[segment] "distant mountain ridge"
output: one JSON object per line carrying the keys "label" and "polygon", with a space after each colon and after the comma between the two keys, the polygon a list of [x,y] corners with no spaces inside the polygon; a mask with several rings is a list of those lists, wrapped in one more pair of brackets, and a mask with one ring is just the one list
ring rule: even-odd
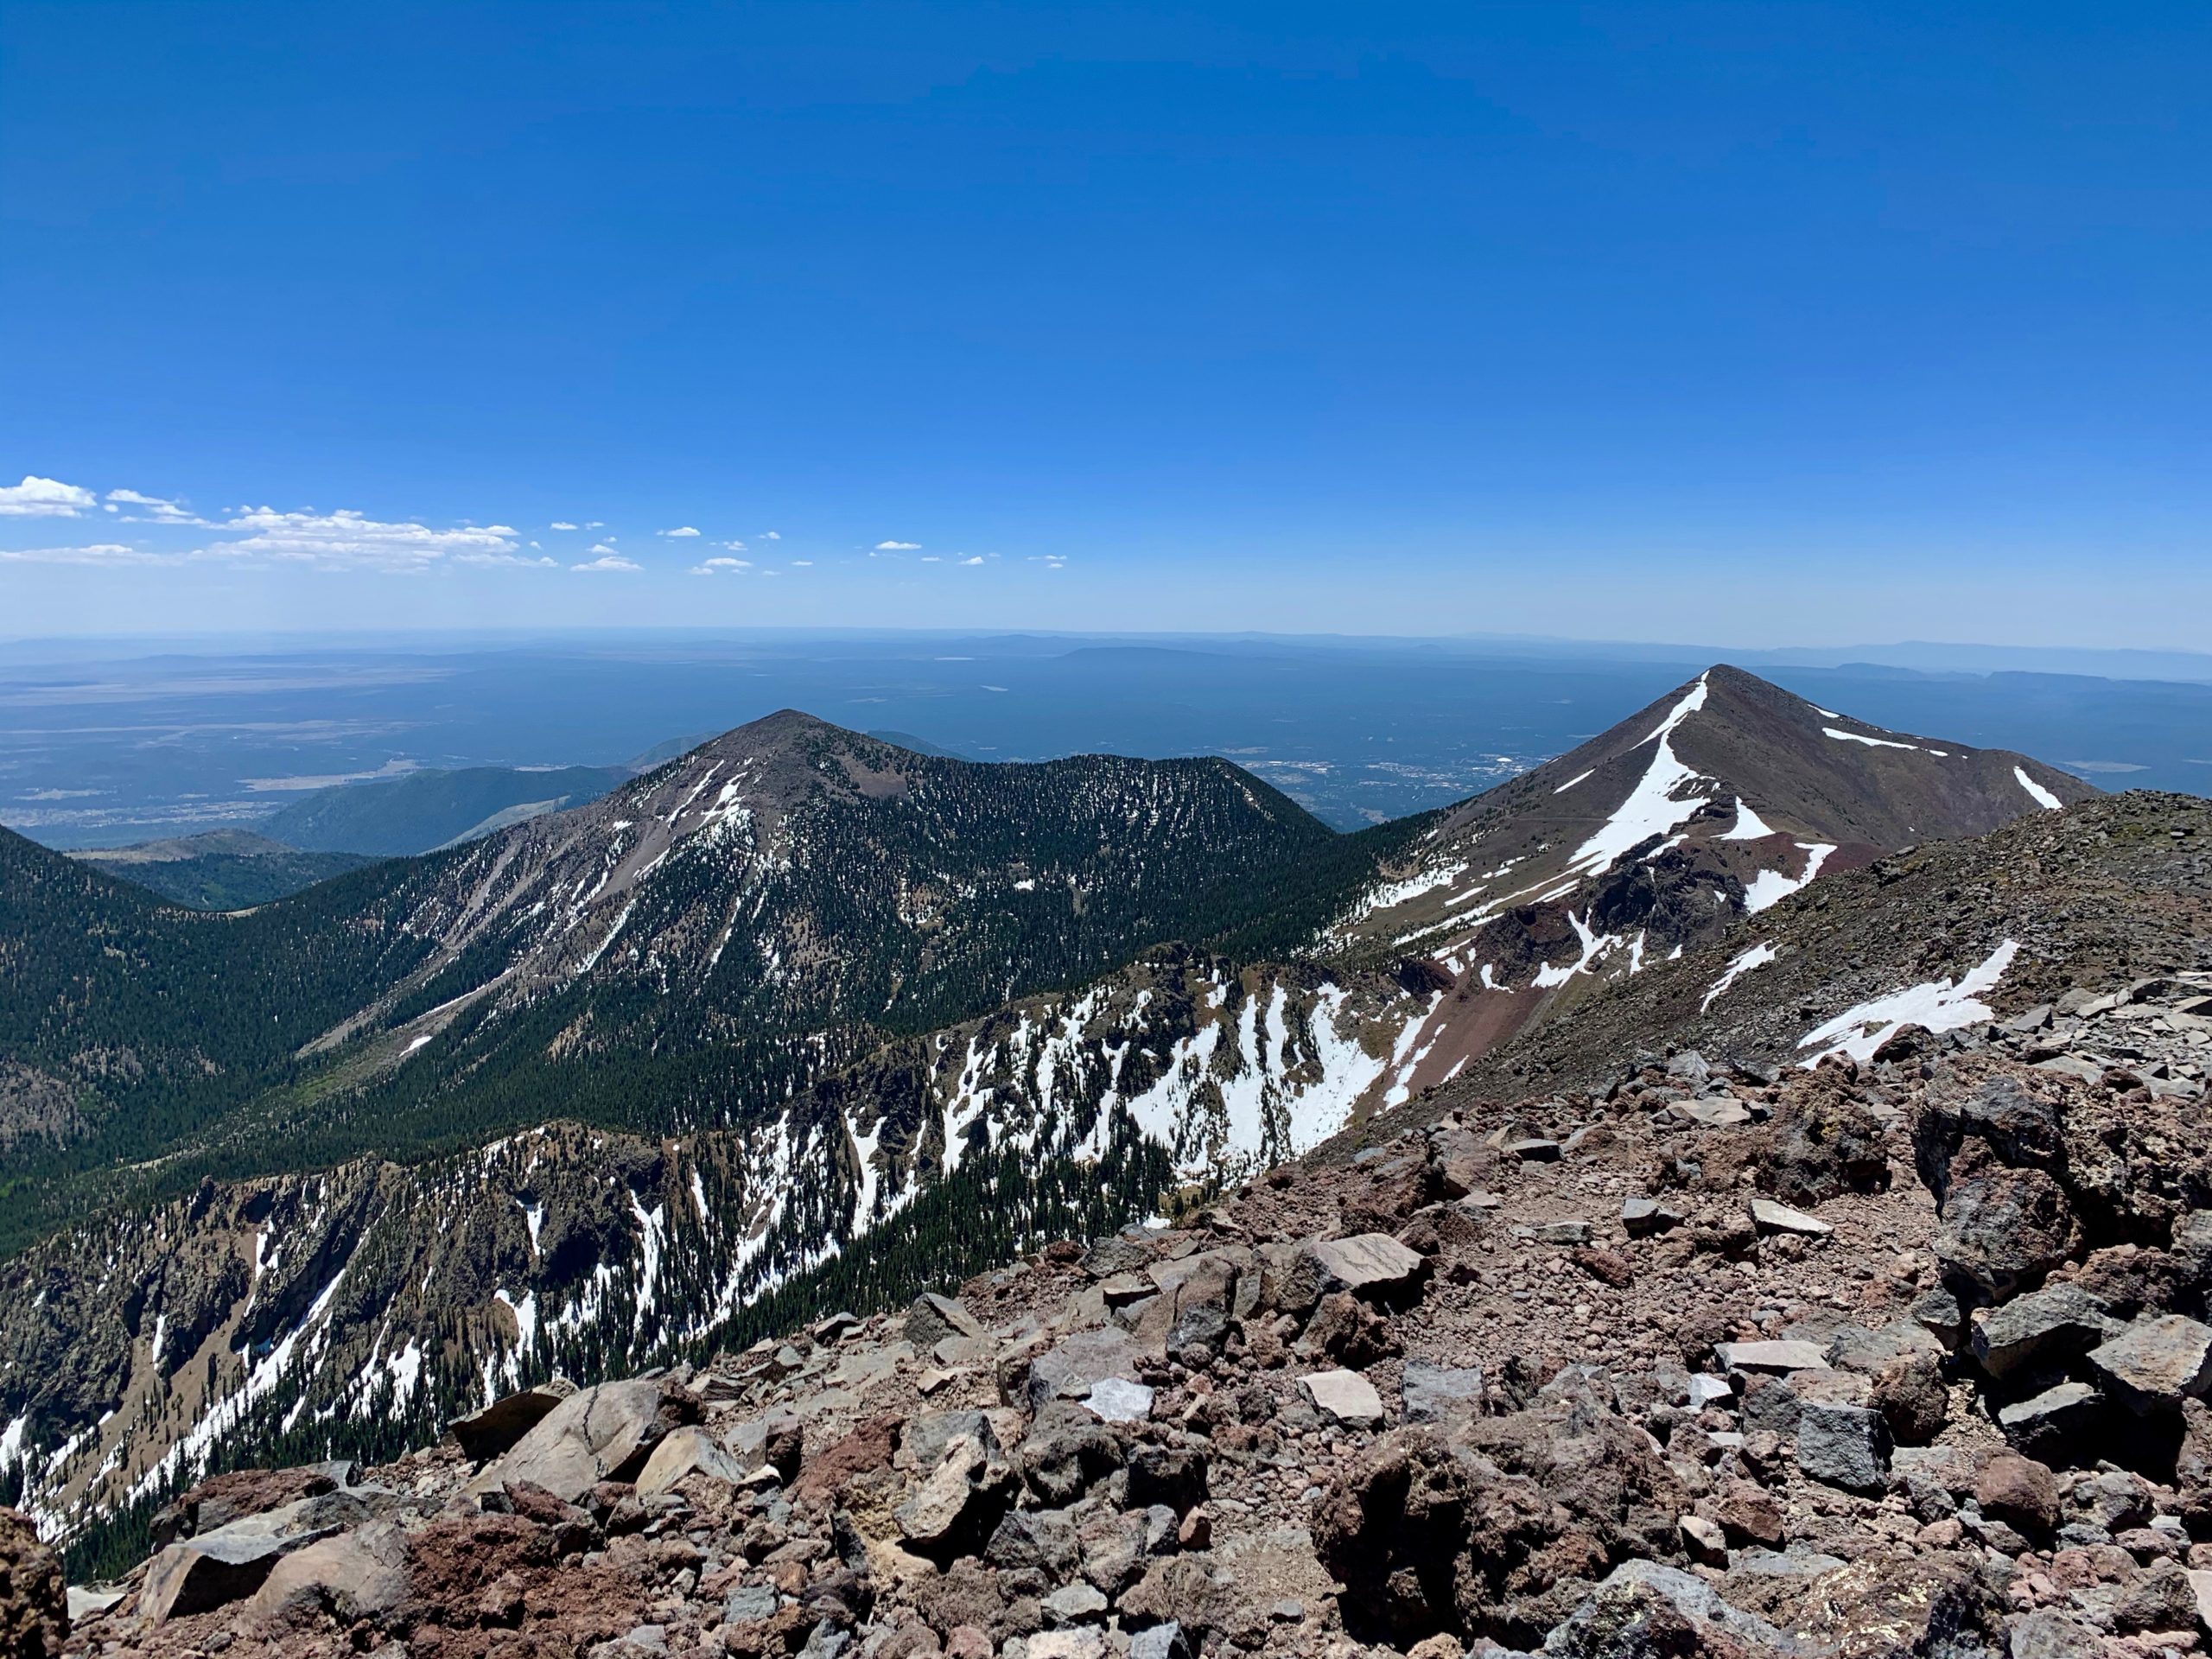
{"label": "distant mountain ridge", "polygon": [[[82,1097],[64,1161],[0,1205],[6,1237],[88,1205],[142,1164],[173,1184],[194,1168],[235,1173],[381,1151],[411,1155],[541,1121],[557,1111],[658,1131],[733,1122],[770,1107],[893,1035],[949,1025],[1043,989],[1077,986],[1177,938],[1261,956],[1285,953],[1317,930],[1405,832],[1340,837],[1268,786],[1217,759],[1151,762],[1091,756],[1034,765],[988,765],[917,755],[789,711],[740,728],[584,807],[537,818],[448,852],[372,866],[242,917],[170,917],[148,897],[10,836],[0,927],[52,941],[10,988],[38,1099],[64,1087]],[[132,1016],[126,986],[156,987],[178,977],[224,989],[226,1018],[194,1023],[181,989]],[[136,1031],[128,1071],[101,1058]],[[116,993],[80,1002],[70,988],[112,984]],[[232,1026],[264,997],[276,1017]],[[132,941],[119,958],[99,943],[105,935]]]}
{"label": "distant mountain ridge", "polygon": [[631,768],[579,766],[534,770],[487,766],[451,770],[422,769],[397,779],[334,786],[312,791],[253,826],[259,834],[303,851],[344,852],[378,856],[415,855],[493,832],[527,817],[594,800],[635,774]]}

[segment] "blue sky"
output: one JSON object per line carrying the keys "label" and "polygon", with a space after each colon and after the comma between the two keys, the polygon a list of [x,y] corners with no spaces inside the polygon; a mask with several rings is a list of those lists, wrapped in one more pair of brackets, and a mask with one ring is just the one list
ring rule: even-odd
{"label": "blue sky", "polygon": [[2038,644],[2202,645],[2212,612],[2211,8],[2182,4],[1123,5],[9,3],[0,44],[0,632],[618,622],[1537,632],[1769,645],[1920,637]]}

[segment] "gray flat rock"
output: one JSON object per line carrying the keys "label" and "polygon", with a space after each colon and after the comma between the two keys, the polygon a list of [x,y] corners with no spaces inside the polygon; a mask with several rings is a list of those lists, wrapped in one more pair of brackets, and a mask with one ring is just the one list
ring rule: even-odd
{"label": "gray flat rock", "polygon": [[1300,1394],[1327,1419],[1350,1427],[1370,1427],[1380,1426],[1384,1410],[1378,1392],[1364,1376],[1357,1372],[1342,1369],[1305,1375],[1297,1379]]}
{"label": "gray flat rock", "polygon": [[1831,1369],[1821,1345],[1799,1340],[1757,1340],[1717,1344],[1715,1349],[1716,1360],[1724,1372],[1741,1371],[1779,1375],[1804,1370],[1826,1370]]}

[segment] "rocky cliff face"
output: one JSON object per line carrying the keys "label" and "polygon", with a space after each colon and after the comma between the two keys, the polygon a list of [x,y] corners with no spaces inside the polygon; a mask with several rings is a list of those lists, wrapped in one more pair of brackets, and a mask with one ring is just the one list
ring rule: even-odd
{"label": "rocky cliff face", "polygon": [[2212,1568],[2211,1105],[2203,1080],[2209,973],[2173,963],[2157,978],[2069,984],[2052,1001],[1937,1032],[1901,1025],[1872,1051],[1771,1074],[1681,1052],[1582,1089],[1437,1107],[1348,1160],[1289,1165],[1173,1221],[1047,1245],[896,1315],[828,1317],[632,1380],[516,1393],[402,1461],[221,1477],[168,1507],[151,1561],[80,1601],[70,1649],[105,1656],[404,1650],[419,1653],[997,1655],[1014,1659],[1220,1654],[1650,1656],[2148,1654],[2197,1648],[2197,1575]]}

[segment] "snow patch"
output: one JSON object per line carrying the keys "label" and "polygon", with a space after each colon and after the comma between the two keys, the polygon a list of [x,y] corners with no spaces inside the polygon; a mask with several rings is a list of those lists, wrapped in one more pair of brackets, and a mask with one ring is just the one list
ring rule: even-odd
{"label": "snow patch", "polygon": [[1717,838],[1723,841],[1740,841],[1761,839],[1779,833],[1764,821],[1757,811],[1746,802],[1738,798],[1736,821],[1731,830]]}
{"label": "snow patch", "polygon": [[2060,810],[2063,803],[2052,792],[2039,784],[2021,766],[2016,766],[2013,769],[2014,776],[2022,787],[2040,807],[2048,810]]}
{"label": "snow patch", "polygon": [[1700,1013],[1705,1012],[1738,977],[1775,961],[1779,954],[1771,942],[1753,945],[1731,960],[1700,1001]]}
{"label": "snow patch", "polygon": [[1817,876],[1827,858],[1837,849],[1834,844],[1800,842],[1795,844],[1808,855],[1802,873],[1794,879],[1771,869],[1760,871],[1745,890],[1747,913],[1759,913],[1809,885]]}
{"label": "snow patch", "polygon": [[[1535,988],[1546,989],[1562,985],[1576,975],[1591,971],[1604,955],[1624,943],[1621,936],[1595,934],[1585,918],[1570,912],[1567,918],[1578,938],[1580,951],[1577,961],[1564,967],[1547,964],[1538,969],[1531,983]],[[1640,961],[1641,949],[1640,942],[1634,956]]]}
{"label": "snow patch", "polygon": [[1891,1035],[1906,1025],[1917,1025],[1937,1033],[1990,1020],[1993,1011],[1979,999],[1999,982],[2018,951],[2018,942],[2007,938],[1988,957],[1955,982],[1947,979],[1918,985],[1858,1005],[1800,1038],[1798,1048],[1818,1047],[1818,1052],[1801,1064],[1809,1069],[1833,1054],[1845,1053],[1864,1065]]}
{"label": "snow patch", "polygon": [[1834,740],[1859,743],[1869,747],[1919,752],[1922,746],[1847,732],[1836,728],[1823,728],[1824,734]]}
{"label": "snow patch", "polygon": [[1693,689],[1680,700],[1644,742],[1657,742],[1652,762],[1624,803],[1605,823],[1575,851],[1567,868],[1586,874],[1607,868],[1618,859],[1652,836],[1669,834],[1710,803],[1707,797],[1681,798],[1676,792],[1699,781],[1699,775],[1676,758],[1669,742],[1670,734],[1689,715],[1704,707],[1707,694],[1707,677],[1701,674]]}

